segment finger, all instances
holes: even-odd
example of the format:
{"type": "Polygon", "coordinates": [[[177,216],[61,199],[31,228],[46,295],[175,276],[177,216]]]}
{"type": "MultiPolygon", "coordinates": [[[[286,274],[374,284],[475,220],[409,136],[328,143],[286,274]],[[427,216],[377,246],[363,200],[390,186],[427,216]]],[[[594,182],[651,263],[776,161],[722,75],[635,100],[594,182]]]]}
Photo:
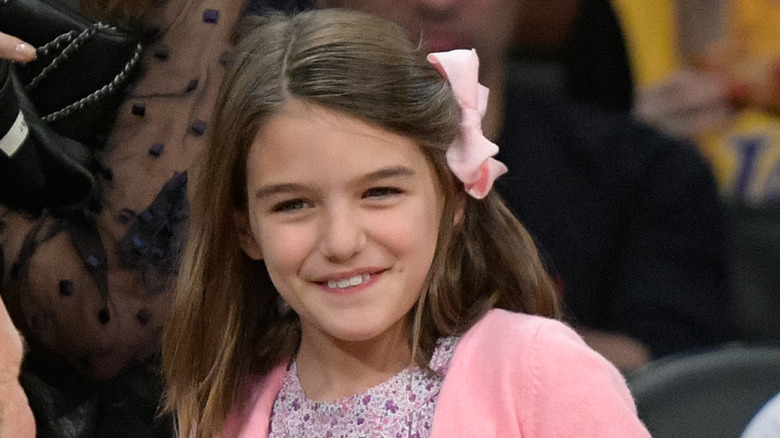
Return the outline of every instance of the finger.
{"type": "Polygon", "coordinates": [[[15,37],[0,32],[0,58],[2,58],[18,62],[29,62],[35,58],[35,48],[31,45],[15,37]]]}

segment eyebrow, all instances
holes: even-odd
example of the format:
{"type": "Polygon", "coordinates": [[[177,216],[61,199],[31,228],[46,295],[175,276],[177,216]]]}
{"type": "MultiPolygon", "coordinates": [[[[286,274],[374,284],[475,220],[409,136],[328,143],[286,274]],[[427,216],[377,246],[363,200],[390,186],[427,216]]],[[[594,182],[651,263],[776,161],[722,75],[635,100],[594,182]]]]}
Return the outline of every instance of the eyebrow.
{"type": "MultiPolygon", "coordinates": [[[[400,177],[408,178],[415,175],[415,171],[409,167],[401,166],[394,166],[392,167],[383,168],[365,175],[360,178],[360,182],[371,182],[389,178],[400,177]]],[[[260,199],[283,193],[292,193],[306,190],[307,186],[296,183],[281,183],[279,184],[273,184],[264,186],[255,191],[255,198],[260,199]]]]}
{"type": "Polygon", "coordinates": [[[401,166],[394,166],[381,169],[370,173],[366,175],[360,179],[367,181],[372,181],[395,177],[410,177],[415,175],[415,171],[409,167],[401,166]]]}

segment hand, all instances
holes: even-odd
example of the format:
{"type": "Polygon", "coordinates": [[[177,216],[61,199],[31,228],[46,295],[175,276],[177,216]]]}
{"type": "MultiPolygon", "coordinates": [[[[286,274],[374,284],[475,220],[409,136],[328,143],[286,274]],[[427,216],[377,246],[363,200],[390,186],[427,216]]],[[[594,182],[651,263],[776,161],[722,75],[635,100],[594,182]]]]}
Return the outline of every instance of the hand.
{"type": "Polygon", "coordinates": [[[641,120],[672,136],[692,138],[728,120],[733,113],[728,85],[716,75],[705,72],[689,70],[679,70],[658,83],[643,87],[638,90],[635,105],[635,114],[641,120]]]}
{"type": "Polygon", "coordinates": [[[11,320],[1,300],[0,302],[0,395],[0,438],[34,438],[36,431],[34,418],[23,389],[18,380],[23,354],[23,340],[11,320]]]}
{"type": "Polygon", "coordinates": [[[32,61],[35,57],[35,48],[31,45],[15,37],[0,32],[0,58],[22,63],[32,61]]]}
{"type": "Polygon", "coordinates": [[[612,362],[616,367],[622,371],[627,371],[638,368],[644,365],[649,361],[651,356],[648,348],[637,340],[621,334],[611,333],[580,327],[576,330],[590,347],[612,362]]]}
{"type": "Polygon", "coordinates": [[[780,54],[769,55],[753,51],[748,48],[753,45],[739,37],[718,42],[691,59],[691,63],[697,70],[710,73],[721,78],[727,87],[732,106],[737,109],[748,108],[768,113],[776,117],[780,114],[780,54]]]}

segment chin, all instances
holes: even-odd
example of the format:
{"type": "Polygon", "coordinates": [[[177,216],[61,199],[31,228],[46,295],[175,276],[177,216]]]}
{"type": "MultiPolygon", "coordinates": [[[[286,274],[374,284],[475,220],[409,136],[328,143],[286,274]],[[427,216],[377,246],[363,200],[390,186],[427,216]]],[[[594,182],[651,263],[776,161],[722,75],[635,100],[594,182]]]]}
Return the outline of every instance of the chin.
{"type": "Polygon", "coordinates": [[[359,343],[373,341],[390,330],[390,329],[382,327],[357,327],[353,325],[348,327],[339,327],[329,332],[329,335],[343,342],[359,343]]]}
{"type": "Polygon", "coordinates": [[[382,332],[372,330],[362,331],[358,331],[353,328],[339,332],[332,335],[338,339],[342,341],[349,342],[363,342],[372,340],[378,336],[382,332]]]}
{"type": "Polygon", "coordinates": [[[428,52],[444,52],[457,49],[465,49],[469,50],[474,48],[475,46],[472,41],[468,41],[464,38],[450,35],[429,35],[426,39],[424,36],[425,47],[428,52]]]}

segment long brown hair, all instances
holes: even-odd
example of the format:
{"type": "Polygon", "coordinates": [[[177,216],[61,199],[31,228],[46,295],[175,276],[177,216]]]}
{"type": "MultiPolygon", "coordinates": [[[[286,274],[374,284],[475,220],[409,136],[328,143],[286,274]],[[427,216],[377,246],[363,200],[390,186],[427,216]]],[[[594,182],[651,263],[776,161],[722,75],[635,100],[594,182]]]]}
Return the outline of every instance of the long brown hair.
{"type": "Polygon", "coordinates": [[[261,124],[275,115],[289,98],[301,99],[338,111],[415,140],[435,169],[446,198],[436,251],[422,294],[411,315],[413,358],[421,366],[427,366],[438,337],[464,333],[492,306],[553,317],[559,316],[557,296],[529,235],[494,192],[481,201],[467,197],[445,163],[445,150],[459,133],[460,109],[447,81],[425,59],[425,54],[408,40],[403,30],[391,22],[358,12],[321,10],[305,12],[292,17],[272,16],[247,20],[240,28],[242,36],[220,92],[211,131],[210,146],[200,169],[192,202],[188,242],[183,257],[172,314],[163,341],[163,365],[168,384],[167,408],[176,412],[182,436],[212,436],[220,432],[231,405],[244,396],[236,388],[245,387],[250,376],[266,374],[273,366],[294,353],[301,337],[297,314],[283,311],[277,305],[278,296],[262,261],[253,261],[241,251],[234,215],[247,214],[246,158],[261,124]],[[463,219],[455,225],[455,214],[466,198],[463,219]]]}

